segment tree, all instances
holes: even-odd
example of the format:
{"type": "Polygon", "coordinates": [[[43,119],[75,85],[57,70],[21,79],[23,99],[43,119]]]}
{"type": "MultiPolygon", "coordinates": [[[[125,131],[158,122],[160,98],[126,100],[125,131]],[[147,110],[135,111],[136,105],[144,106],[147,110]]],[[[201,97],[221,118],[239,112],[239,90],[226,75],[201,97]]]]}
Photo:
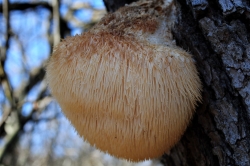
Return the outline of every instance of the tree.
{"type": "MultiPolygon", "coordinates": [[[[250,3],[246,0],[237,0],[233,1],[225,0],[200,1],[188,0],[177,0],[179,12],[178,22],[173,30],[174,36],[178,45],[193,54],[203,83],[203,100],[200,104],[187,130],[178,144],[167,154],[163,155],[161,161],[166,165],[240,165],[244,166],[250,165],[250,83],[249,78],[250,74],[250,46],[249,42],[250,34],[250,3]]],[[[26,13],[31,12],[38,14],[43,13],[39,17],[46,15],[45,30],[43,37],[48,41],[49,53],[52,49],[52,46],[58,42],[60,38],[64,38],[77,28],[86,30],[98,20],[95,16],[103,12],[87,3],[69,4],[57,0],[25,2],[17,3],[3,0],[0,9],[0,42],[1,50],[0,81],[0,110],[1,114],[0,129],[0,136],[1,144],[0,153],[1,163],[11,165],[51,165],[67,163],[76,164],[89,164],[84,151],[80,149],[75,149],[69,136],[61,135],[61,130],[65,131],[61,124],[67,123],[63,119],[51,97],[44,83],[44,76],[45,72],[43,68],[44,60],[36,66],[27,65],[30,57],[27,51],[29,38],[21,33],[25,31],[26,25],[17,32],[11,22],[14,12],[26,13]],[[46,133],[45,137],[47,141],[44,146],[45,154],[38,157],[30,154],[35,143],[30,141],[26,150],[20,145],[23,139],[30,140],[40,131],[37,126],[45,124],[46,133]],[[6,67],[7,61],[13,55],[9,53],[13,49],[13,41],[20,49],[21,54],[22,77],[17,87],[12,81],[13,74],[12,70],[15,66],[11,68],[6,67]],[[94,10],[93,19],[88,23],[79,20],[75,14],[82,8],[94,10]],[[63,149],[64,158],[56,157],[54,149],[59,148],[63,149]],[[64,16],[59,10],[65,3],[68,9],[64,16]],[[36,92],[36,96],[32,101],[28,101],[30,94],[36,92]],[[75,159],[70,148],[79,154],[77,159],[75,159]]],[[[108,11],[112,12],[133,0],[103,0],[108,11]]],[[[86,147],[93,153],[89,154],[92,158],[96,153],[92,148],[86,147]]],[[[74,142],[81,144],[74,138],[74,142]]],[[[32,33],[29,28],[29,36],[32,33]]],[[[96,165],[101,164],[97,161],[96,165]]],[[[115,165],[119,163],[114,161],[115,165]]]]}
{"type": "MultiPolygon", "coordinates": [[[[171,151],[169,155],[163,155],[162,160],[165,165],[181,166],[182,165],[238,165],[245,166],[250,165],[250,78],[250,47],[249,43],[250,31],[249,2],[242,0],[236,1],[222,0],[215,0],[211,1],[203,0],[199,1],[191,0],[176,0],[179,7],[179,15],[178,22],[173,30],[174,36],[178,45],[192,53],[196,62],[203,84],[203,100],[200,104],[192,121],[186,132],[181,140],[171,151]]],[[[114,6],[112,0],[104,0],[106,7],[110,10],[116,10],[118,5],[122,6],[124,2],[118,1],[114,6]]]]}

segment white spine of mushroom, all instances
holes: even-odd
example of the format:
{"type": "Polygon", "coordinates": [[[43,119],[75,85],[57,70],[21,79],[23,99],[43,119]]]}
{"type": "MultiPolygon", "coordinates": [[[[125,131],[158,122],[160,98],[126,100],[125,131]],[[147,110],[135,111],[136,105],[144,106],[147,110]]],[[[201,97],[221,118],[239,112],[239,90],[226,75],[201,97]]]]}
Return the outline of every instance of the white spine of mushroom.
{"type": "Polygon", "coordinates": [[[167,152],[179,141],[187,126],[201,97],[200,93],[201,85],[195,65],[191,55],[182,49],[176,46],[171,33],[175,20],[175,6],[171,1],[140,1],[124,7],[113,13],[107,15],[89,31],[81,35],[67,38],[54,48],[53,54],[47,65],[47,80],[52,93],[60,105],[64,113],[80,135],[91,144],[103,151],[120,158],[136,161],[158,157],[167,152]]]}

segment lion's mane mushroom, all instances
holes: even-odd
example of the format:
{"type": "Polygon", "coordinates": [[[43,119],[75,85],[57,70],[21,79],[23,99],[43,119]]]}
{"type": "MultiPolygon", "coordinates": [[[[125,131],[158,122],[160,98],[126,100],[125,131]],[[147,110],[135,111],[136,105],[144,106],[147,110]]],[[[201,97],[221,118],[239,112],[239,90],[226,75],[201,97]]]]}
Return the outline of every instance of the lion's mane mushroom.
{"type": "Polygon", "coordinates": [[[84,34],[66,38],[54,48],[53,54],[48,63],[46,76],[53,95],[57,100],[66,116],[80,135],[91,144],[103,151],[107,152],[117,157],[135,161],[158,157],[169,150],[178,142],[185,130],[194,112],[197,102],[201,97],[200,93],[201,85],[194,62],[190,54],[175,45],[171,32],[171,28],[175,20],[175,7],[173,3],[169,4],[163,1],[147,2],[140,1],[124,7],[113,13],[107,15],[93,28],[84,34]]]}

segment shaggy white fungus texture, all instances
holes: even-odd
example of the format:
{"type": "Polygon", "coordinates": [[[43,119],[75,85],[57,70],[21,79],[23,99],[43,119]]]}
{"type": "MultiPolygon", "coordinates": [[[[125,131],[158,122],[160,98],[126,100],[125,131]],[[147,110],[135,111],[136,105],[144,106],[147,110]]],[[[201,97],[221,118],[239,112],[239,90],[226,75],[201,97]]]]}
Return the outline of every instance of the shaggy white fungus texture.
{"type": "Polygon", "coordinates": [[[158,1],[150,2],[139,2],[122,8],[116,12],[105,16],[94,28],[83,34],[67,38],[54,48],[53,54],[48,63],[46,76],[53,95],[61,106],[63,112],[81,136],[92,145],[103,151],[120,158],[136,161],[152,158],[160,157],[164,152],[168,152],[180,139],[194,113],[196,104],[201,98],[200,91],[201,85],[195,65],[191,55],[175,45],[170,31],[174,21],[175,8],[173,4],[169,6],[158,1]]]}

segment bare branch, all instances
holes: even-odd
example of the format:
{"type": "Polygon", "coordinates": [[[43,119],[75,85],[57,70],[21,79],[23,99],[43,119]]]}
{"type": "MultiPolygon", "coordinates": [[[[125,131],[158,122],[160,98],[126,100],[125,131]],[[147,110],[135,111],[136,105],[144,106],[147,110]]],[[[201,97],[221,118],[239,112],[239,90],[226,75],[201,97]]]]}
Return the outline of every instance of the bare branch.
{"type": "Polygon", "coordinates": [[[60,19],[59,6],[60,2],[59,4],[59,0],[52,0],[53,12],[53,16],[54,28],[53,28],[54,30],[53,35],[54,33],[53,37],[54,35],[53,40],[54,38],[53,43],[55,45],[57,45],[60,41],[60,19]]]}
{"type": "MultiPolygon", "coordinates": [[[[4,0],[4,6],[2,6],[2,10],[4,11],[5,22],[6,28],[6,32],[4,36],[5,38],[5,47],[1,49],[1,54],[0,61],[1,59],[0,68],[0,78],[3,89],[5,96],[9,101],[9,102],[13,108],[14,106],[14,101],[12,88],[10,84],[9,80],[5,71],[4,68],[6,57],[6,51],[9,47],[9,39],[10,35],[9,31],[10,29],[9,12],[9,4],[8,0],[4,0]]],[[[0,123],[0,127],[1,127],[3,123],[4,123],[11,111],[11,109],[6,109],[0,123]]]]}

